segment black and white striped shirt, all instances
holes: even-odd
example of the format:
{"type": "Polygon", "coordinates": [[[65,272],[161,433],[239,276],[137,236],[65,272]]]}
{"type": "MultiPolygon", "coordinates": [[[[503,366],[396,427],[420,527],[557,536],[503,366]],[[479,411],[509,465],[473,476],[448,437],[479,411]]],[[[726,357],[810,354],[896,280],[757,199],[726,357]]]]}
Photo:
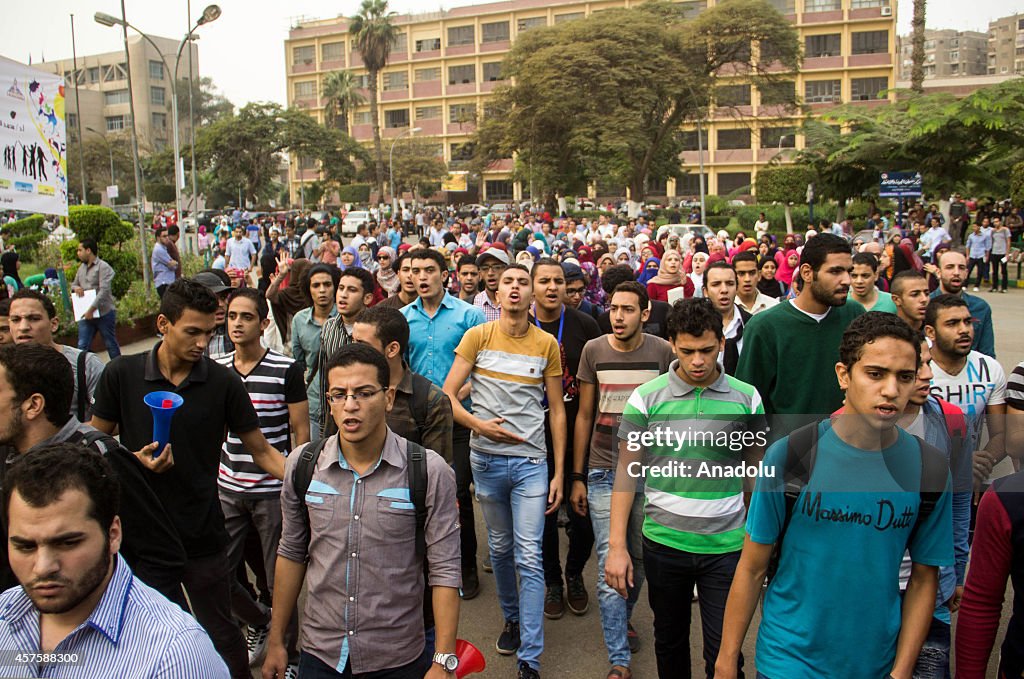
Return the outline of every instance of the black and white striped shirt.
{"type": "MultiPolygon", "coordinates": [[[[246,375],[240,374],[234,366],[235,351],[214,360],[235,372],[242,380],[259,417],[260,428],[270,445],[287,455],[290,450],[289,404],[308,400],[301,365],[290,358],[272,350],[267,350],[260,362],[246,375]]],[[[267,473],[255,463],[250,452],[245,450],[241,441],[234,432],[229,431],[222,448],[218,479],[219,489],[236,493],[259,494],[276,494],[280,492],[282,482],[267,473]]]]}

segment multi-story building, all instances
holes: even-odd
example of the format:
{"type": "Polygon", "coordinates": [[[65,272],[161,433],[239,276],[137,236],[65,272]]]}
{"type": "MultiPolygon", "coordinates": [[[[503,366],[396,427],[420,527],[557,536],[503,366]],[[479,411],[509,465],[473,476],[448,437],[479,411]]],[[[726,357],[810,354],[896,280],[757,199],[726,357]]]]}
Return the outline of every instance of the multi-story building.
{"type": "Polygon", "coordinates": [[[987,67],[987,73],[993,75],[1018,74],[1024,74],[1024,14],[1015,14],[990,22],[988,34],[987,67]]]}
{"type": "MultiPolygon", "coordinates": [[[[78,71],[76,76],[73,58],[42,62],[34,67],[63,76],[65,80],[67,123],[69,138],[77,133],[78,107],[75,92],[75,77],[81,97],[82,132],[88,137],[91,130],[101,134],[116,136],[129,129],[131,122],[125,53],[122,48],[112,52],[77,56],[78,71]]],[[[172,96],[173,86],[168,68],[173,69],[179,43],[175,40],[155,36],[151,37],[159,51],[138,35],[133,33],[128,40],[135,111],[140,147],[149,150],[160,150],[172,142],[172,96]]],[[[178,81],[189,79],[189,53],[183,50],[178,73],[178,81]]],[[[189,133],[188,111],[179,113],[179,132],[186,140],[189,133]]],[[[199,69],[198,48],[194,43],[188,46],[191,50],[193,75],[198,78],[199,69]]],[[[111,31],[111,42],[120,42],[119,34],[111,31]]]]}
{"type": "MultiPolygon", "coordinates": [[[[477,117],[486,115],[488,95],[504,82],[500,62],[517,37],[525,31],[583,18],[599,10],[640,5],[641,0],[507,0],[431,13],[397,16],[399,35],[380,81],[380,123],[386,153],[393,140],[413,127],[436,141],[451,170],[458,170],[473,153],[469,144],[477,117]]],[[[805,49],[805,60],[790,84],[813,115],[841,103],[858,102],[873,106],[895,82],[897,54],[895,3],[885,0],[769,0],[795,26],[805,49]]],[[[800,119],[772,102],[772,94],[739,83],[730,89],[730,115],[711,115],[704,125],[704,163],[709,194],[750,193],[758,169],[789,149],[802,149],[805,140],[795,131],[800,119]]],[[[366,71],[348,33],[347,17],[297,22],[285,43],[288,102],[324,121],[323,78],[332,71],[349,68],[366,85],[366,71]]],[[[523,198],[530,188],[511,180],[513,161],[509,158],[470,182],[470,192],[451,195],[451,200],[502,200],[523,198]]],[[[655,183],[648,192],[652,196],[693,196],[699,192],[697,135],[694,131],[680,161],[690,173],[683,180],[655,183]]],[[[372,118],[366,104],[353,111],[350,133],[362,143],[372,140],[372,118]]],[[[291,177],[293,198],[299,183],[316,180],[316,167],[308,162],[300,169],[293,163],[291,177]]],[[[694,15],[721,0],[692,0],[683,3],[694,15]]],[[[598,196],[625,196],[624,187],[591,187],[598,196]]]]}
{"type": "MultiPolygon", "coordinates": [[[[925,78],[945,78],[983,75],[987,73],[987,59],[989,43],[988,33],[943,29],[943,30],[925,30],[925,49],[924,72],[925,78]]],[[[906,35],[899,38],[900,62],[899,79],[909,81],[911,77],[912,57],[912,35],[906,35]]]]}

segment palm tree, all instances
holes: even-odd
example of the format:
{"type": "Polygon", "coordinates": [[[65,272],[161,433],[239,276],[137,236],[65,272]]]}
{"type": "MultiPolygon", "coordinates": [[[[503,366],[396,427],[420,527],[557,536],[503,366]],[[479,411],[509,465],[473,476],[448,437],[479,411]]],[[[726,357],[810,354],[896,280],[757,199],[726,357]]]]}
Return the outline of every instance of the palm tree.
{"type": "Polygon", "coordinates": [[[918,93],[923,93],[924,68],[925,50],[924,46],[925,40],[926,0],[913,0],[912,32],[912,57],[911,80],[911,90],[918,93]]]}
{"type": "Polygon", "coordinates": [[[330,73],[325,77],[322,84],[322,95],[325,100],[325,124],[331,127],[337,127],[337,119],[344,119],[345,123],[344,128],[347,134],[349,130],[349,115],[356,107],[365,103],[365,99],[358,90],[357,81],[350,71],[341,70],[330,73]]]}
{"type": "Polygon", "coordinates": [[[367,69],[369,76],[370,106],[373,126],[375,161],[375,175],[379,199],[384,196],[384,166],[379,123],[378,100],[378,74],[386,65],[393,44],[397,38],[398,30],[392,22],[396,14],[389,11],[387,0],[363,0],[358,14],[352,18],[349,31],[367,69]]]}

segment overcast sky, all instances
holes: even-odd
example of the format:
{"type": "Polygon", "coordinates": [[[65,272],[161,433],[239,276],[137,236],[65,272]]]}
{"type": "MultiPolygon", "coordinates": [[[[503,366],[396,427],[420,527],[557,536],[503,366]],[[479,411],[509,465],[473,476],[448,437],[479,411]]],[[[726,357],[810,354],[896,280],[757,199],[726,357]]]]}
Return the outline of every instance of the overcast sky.
{"type": "MultiPolygon", "coordinates": [[[[237,106],[253,101],[270,100],[285,104],[285,60],[283,43],[295,18],[325,18],[358,11],[359,0],[218,0],[224,13],[217,21],[199,29],[200,74],[213,78],[216,86],[237,106]]],[[[0,25],[0,55],[22,62],[60,59],[72,56],[70,16],[74,12],[77,50],[79,55],[121,50],[120,28],[108,28],[94,22],[91,16],[98,10],[120,17],[120,3],[116,0],[5,0],[4,21],[0,25]]],[[[1024,0],[929,0],[927,27],[986,31],[989,20],[1024,10],[1024,0]]],[[[128,20],[146,33],[179,39],[187,30],[187,0],[125,0],[128,20]]],[[[399,12],[423,12],[476,3],[463,0],[442,4],[434,0],[391,0],[392,9],[399,12]]],[[[899,34],[909,33],[913,0],[898,0],[899,34]]],[[[193,22],[205,7],[202,0],[193,0],[192,9],[193,22]]]]}

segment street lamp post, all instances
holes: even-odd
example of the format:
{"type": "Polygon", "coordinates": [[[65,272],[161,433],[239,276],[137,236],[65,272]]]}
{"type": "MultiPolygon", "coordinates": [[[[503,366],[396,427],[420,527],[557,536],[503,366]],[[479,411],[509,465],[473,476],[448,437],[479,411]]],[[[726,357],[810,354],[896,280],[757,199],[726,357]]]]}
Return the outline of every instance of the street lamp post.
{"type": "Polygon", "coordinates": [[[131,24],[125,19],[119,19],[111,15],[100,12],[95,13],[94,18],[96,22],[106,26],[120,25],[125,29],[130,28],[134,30],[154,48],[170,75],[170,85],[172,100],[173,146],[174,156],[174,179],[177,217],[180,221],[182,214],[182,201],[181,192],[183,181],[183,177],[179,175],[179,159],[180,151],[177,91],[177,75],[182,53],[184,46],[198,37],[193,35],[194,31],[204,24],[209,23],[217,19],[221,14],[220,7],[214,4],[206,7],[196,23],[180,42],[177,50],[173,71],[171,70],[160,49],[155,43],[150,36],[131,24]]]}
{"type": "Polygon", "coordinates": [[[411,136],[414,133],[422,131],[422,128],[414,127],[405,130],[394,138],[389,153],[389,177],[390,191],[392,203],[392,208],[391,217],[394,221],[397,210],[397,199],[394,192],[393,167],[393,152],[397,141],[407,134],[411,136]]]}

